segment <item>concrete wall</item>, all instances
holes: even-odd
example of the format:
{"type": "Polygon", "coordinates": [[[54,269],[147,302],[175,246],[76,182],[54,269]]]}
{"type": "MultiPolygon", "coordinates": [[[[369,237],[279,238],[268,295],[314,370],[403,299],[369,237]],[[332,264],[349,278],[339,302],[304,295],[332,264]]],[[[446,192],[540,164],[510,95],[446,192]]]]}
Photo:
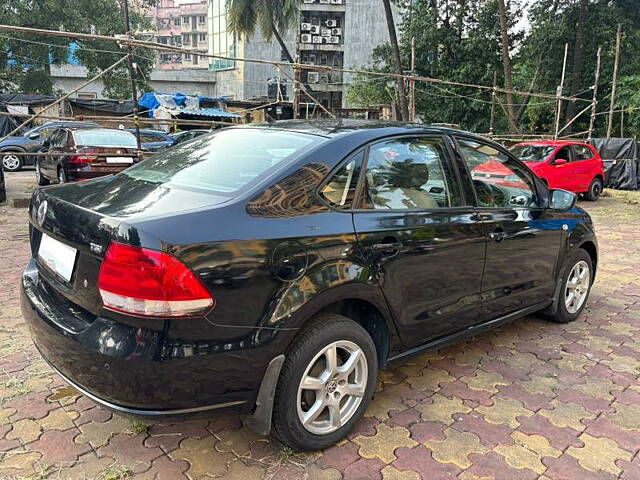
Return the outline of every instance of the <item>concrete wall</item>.
{"type": "MultiPolygon", "coordinates": [[[[190,95],[196,95],[215,96],[215,83],[216,73],[205,70],[154,70],[151,74],[149,84],[155,91],[167,93],[182,93],[190,95]]],[[[51,73],[56,87],[65,92],[69,92],[87,80],[87,71],[85,67],[71,65],[51,66],[51,73]]],[[[105,98],[103,93],[104,85],[102,81],[98,79],[82,89],[79,93],[94,93],[99,98],[105,98]]]]}

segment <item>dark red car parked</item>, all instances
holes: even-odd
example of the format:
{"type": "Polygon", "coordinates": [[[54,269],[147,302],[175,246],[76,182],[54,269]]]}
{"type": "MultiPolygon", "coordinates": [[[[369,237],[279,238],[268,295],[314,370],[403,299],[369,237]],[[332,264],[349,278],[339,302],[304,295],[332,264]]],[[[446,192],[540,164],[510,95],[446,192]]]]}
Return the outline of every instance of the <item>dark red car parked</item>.
{"type": "Polygon", "coordinates": [[[51,183],[65,183],[69,181],[85,180],[117,173],[139,161],[135,136],[129,132],[114,129],[58,128],[43,145],[43,150],[48,154],[43,157],[39,157],[36,163],[36,178],[39,185],[47,185],[51,183]]]}
{"type": "Polygon", "coordinates": [[[513,146],[510,151],[522,161],[547,184],[550,189],[564,189],[579,194],[583,194],[586,199],[594,201],[598,199],[603,189],[605,176],[603,162],[597,150],[592,146],[584,143],[561,141],[539,141],[519,143],[513,146]]]}

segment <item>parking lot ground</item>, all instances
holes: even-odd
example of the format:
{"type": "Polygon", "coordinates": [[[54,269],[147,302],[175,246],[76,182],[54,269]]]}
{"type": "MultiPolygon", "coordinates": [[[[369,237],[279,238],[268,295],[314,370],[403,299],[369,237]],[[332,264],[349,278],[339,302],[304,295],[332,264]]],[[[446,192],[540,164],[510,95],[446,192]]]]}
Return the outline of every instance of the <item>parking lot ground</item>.
{"type": "MultiPolygon", "coordinates": [[[[640,479],[640,206],[631,204],[637,196],[614,194],[594,203],[581,203],[593,216],[599,237],[600,253],[598,277],[584,314],[575,323],[559,325],[531,316],[462,343],[413,359],[395,369],[380,372],[375,397],[365,417],[345,441],[320,453],[295,453],[283,447],[272,437],[256,437],[237,416],[175,422],[157,420],[141,423],[101,409],[69,387],[50,370],[33,347],[19,311],[18,280],[29,255],[26,210],[0,205],[0,478],[97,478],[106,479],[133,478],[166,479],[219,477],[244,480],[263,478],[387,479],[538,480],[640,479]]],[[[8,177],[8,181],[30,185],[32,172],[8,177]]]]}

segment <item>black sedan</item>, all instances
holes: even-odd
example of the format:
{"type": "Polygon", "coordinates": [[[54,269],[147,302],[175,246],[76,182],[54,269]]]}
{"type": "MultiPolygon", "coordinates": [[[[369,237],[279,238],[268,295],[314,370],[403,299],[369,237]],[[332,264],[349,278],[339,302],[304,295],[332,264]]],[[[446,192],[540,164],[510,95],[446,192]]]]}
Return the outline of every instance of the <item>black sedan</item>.
{"type": "Polygon", "coordinates": [[[70,121],[66,122],[47,122],[31,129],[22,135],[8,137],[4,141],[0,142],[0,157],[4,171],[19,171],[24,166],[34,165],[36,156],[15,155],[25,153],[35,153],[41,150],[44,141],[49,138],[54,131],[58,128],[96,128],[98,125],[88,122],[74,122],[70,121]]]}
{"type": "Polygon", "coordinates": [[[372,396],[378,369],[538,311],[557,323],[575,320],[585,306],[598,262],[597,243],[589,215],[575,205],[576,195],[562,190],[549,191],[526,167],[501,146],[480,136],[443,128],[352,121],[307,123],[293,121],[262,126],[249,125],[220,130],[158,154],[116,175],[35,192],[29,209],[32,256],[22,278],[22,310],[41,355],[71,384],[98,403],[117,411],[150,416],[225,411],[250,413],[250,423],[262,434],[272,431],[287,444],[300,449],[321,449],[343,438],[363,415],[372,396]],[[476,169],[497,163],[510,172],[509,181],[474,174],[476,169]]]}

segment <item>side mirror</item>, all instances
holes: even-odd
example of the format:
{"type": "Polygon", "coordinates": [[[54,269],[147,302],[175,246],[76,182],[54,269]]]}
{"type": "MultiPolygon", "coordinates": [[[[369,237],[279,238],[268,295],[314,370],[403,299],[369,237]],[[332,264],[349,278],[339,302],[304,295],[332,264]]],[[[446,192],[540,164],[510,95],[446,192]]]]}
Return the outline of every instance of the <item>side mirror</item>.
{"type": "Polygon", "coordinates": [[[573,193],[566,190],[560,189],[550,190],[550,208],[558,210],[569,210],[575,207],[577,200],[577,195],[573,193]]]}
{"type": "Polygon", "coordinates": [[[34,132],[30,134],[29,133],[28,138],[32,140],[36,140],[36,139],[40,138],[40,134],[38,132],[34,132]]]}
{"type": "Polygon", "coordinates": [[[557,166],[558,165],[563,165],[568,163],[569,162],[565,159],[557,159],[553,161],[553,164],[557,166]]]}

